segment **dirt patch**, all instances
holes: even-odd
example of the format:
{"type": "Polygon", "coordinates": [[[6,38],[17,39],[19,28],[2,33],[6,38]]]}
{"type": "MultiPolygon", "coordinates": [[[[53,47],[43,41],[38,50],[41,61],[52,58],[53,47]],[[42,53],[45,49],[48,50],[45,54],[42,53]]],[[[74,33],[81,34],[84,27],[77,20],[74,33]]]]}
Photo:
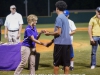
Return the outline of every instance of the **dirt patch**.
{"type": "MultiPolygon", "coordinates": [[[[49,51],[53,51],[54,45],[53,43],[50,47],[47,47],[49,48],[36,44],[36,48],[37,52],[44,52],[49,51]]],[[[83,48],[88,46],[88,44],[84,43],[73,42],[73,45],[74,49],[83,48]]],[[[39,40],[42,42],[46,43],[50,41],[51,40],[39,40]]]]}
{"type": "MultiPolygon", "coordinates": [[[[37,30],[39,33],[42,29],[43,30],[52,31],[50,32],[54,31],[54,28],[38,28],[37,30]]],[[[89,29],[87,28],[77,28],[77,31],[87,31],[89,29]]],[[[26,29],[22,29],[21,33],[24,33],[24,30],[26,29]]],[[[1,34],[4,34],[4,30],[0,31],[3,33],[1,34]]]]}

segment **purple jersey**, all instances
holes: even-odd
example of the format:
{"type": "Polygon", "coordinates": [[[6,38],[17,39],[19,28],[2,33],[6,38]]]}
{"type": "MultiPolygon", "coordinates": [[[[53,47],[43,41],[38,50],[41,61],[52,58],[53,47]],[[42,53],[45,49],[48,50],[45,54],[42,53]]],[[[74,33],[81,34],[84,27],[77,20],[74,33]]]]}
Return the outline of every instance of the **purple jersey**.
{"type": "Polygon", "coordinates": [[[32,27],[29,25],[28,25],[25,30],[24,35],[24,41],[22,42],[22,46],[26,46],[32,48],[36,47],[35,46],[35,42],[33,42],[30,38],[30,36],[34,36],[35,39],[37,39],[38,33],[35,26],[33,27],[32,27]]]}

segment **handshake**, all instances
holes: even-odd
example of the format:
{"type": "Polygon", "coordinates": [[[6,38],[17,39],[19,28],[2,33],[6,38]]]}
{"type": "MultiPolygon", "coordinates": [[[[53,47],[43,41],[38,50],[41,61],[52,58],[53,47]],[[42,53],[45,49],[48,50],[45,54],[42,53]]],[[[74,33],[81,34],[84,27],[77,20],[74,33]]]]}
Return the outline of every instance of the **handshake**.
{"type": "Polygon", "coordinates": [[[51,46],[54,41],[54,38],[53,40],[47,43],[42,43],[42,45],[47,47],[51,46]]]}
{"type": "Polygon", "coordinates": [[[43,33],[47,36],[51,35],[50,34],[50,32],[45,30],[41,30],[40,34],[41,33],[43,33]]]}
{"type": "MultiPolygon", "coordinates": [[[[51,46],[54,41],[54,39],[49,42],[47,43],[42,43],[42,45],[47,47],[51,46]]],[[[51,35],[50,34],[50,32],[45,30],[41,30],[40,34],[41,33],[42,35],[42,33],[46,35],[47,36],[51,35]]]]}

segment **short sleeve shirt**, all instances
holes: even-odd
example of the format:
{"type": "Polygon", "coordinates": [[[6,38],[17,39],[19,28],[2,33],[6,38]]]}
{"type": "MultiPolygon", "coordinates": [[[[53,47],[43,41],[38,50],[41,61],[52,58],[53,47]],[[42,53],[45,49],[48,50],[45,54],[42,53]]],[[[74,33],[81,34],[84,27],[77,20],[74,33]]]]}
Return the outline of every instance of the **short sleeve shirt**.
{"type": "Polygon", "coordinates": [[[100,36],[100,19],[99,19],[95,16],[91,18],[89,22],[89,25],[92,26],[92,36],[100,36]]]}
{"type": "Polygon", "coordinates": [[[4,24],[8,29],[9,30],[18,30],[21,23],[22,24],[23,24],[23,20],[21,14],[20,14],[16,12],[17,13],[13,14],[12,13],[7,16],[4,24]]]}
{"type": "Polygon", "coordinates": [[[69,24],[68,20],[64,14],[61,14],[57,16],[55,23],[55,31],[56,31],[58,26],[59,27],[61,28],[61,35],[57,36],[55,36],[54,41],[55,44],[64,45],[71,45],[71,38],[69,32],[69,24]]]}
{"type": "Polygon", "coordinates": [[[35,47],[35,42],[33,42],[30,38],[30,36],[32,36],[36,39],[37,39],[38,33],[35,26],[33,29],[30,25],[28,25],[25,30],[24,35],[24,39],[22,45],[25,46],[33,48],[35,47]]]}
{"type": "MultiPolygon", "coordinates": [[[[70,33],[74,30],[76,30],[76,27],[73,21],[69,19],[68,18],[69,26],[69,33],[70,33]]],[[[73,36],[71,36],[71,40],[73,43],[73,36]]]]}

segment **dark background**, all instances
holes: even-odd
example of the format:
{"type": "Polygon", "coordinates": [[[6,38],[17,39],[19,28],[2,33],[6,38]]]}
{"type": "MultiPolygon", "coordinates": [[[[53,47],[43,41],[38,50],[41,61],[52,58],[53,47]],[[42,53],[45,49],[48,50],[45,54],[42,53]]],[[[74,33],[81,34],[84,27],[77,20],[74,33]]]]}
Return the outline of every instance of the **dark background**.
{"type": "MultiPolygon", "coordinates": [[[[63,1],[67,1],[66,2],[68,6],[68,8],[66,9],[71,10],[85,10],[92,9],[96,9],[96,7],[100,6],[100,0],[65,0],[63,1]]],[[[12,6],[13,4],[16,5],[17,9],[17,13],[18,11],[21,15],[22,13],[22,16],[25,16],[25,7],[24,0],[0,0],[0,17],[4,17],[8,15],[10,12],[9,8],[11,4],[12,6]]],[[[48,14],[48,3],[47,5],[48,1],[49,0],[28,0],[28,14],[35,14],[39,16],[47,16],[48,14]]],[[[55,5],[56,1],[59,1],[57,0],[50,0],[50,12],[53,12],[55,9],[55,5]]]]}

